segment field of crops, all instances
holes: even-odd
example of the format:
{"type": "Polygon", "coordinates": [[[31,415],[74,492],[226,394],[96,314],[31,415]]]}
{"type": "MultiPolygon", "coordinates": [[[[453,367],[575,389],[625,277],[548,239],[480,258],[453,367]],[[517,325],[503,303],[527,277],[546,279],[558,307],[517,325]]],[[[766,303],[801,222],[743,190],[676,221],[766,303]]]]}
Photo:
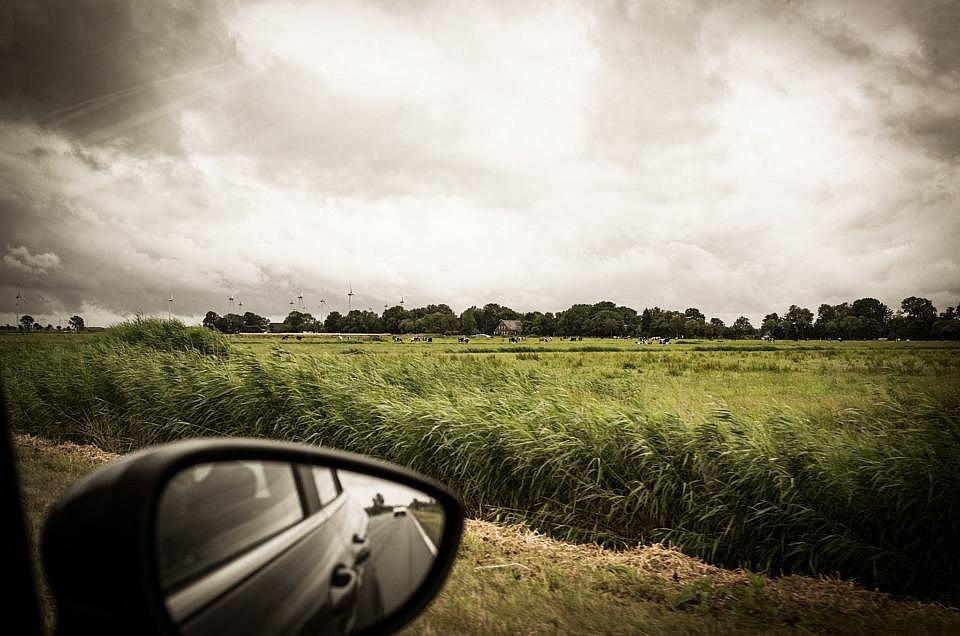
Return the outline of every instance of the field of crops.
{"type": "Polygon", "coordinates": [[[459,344],[455,338],[423,343],[261,338],[226,340],[211,333],[150,324],[95,336],[13,336],[0,338],[3,379],[15,428],[50,438],[89,442],[117,451],[185,436],[208,435],[266,436],[323,444],[382,457],[414,468],[449,483],[462,494],[473,517],[524,521],[559,538],[621,546],[661,540],[717,563],[779,572],[836,573],[895,591],[957,595],[960,572],[960,347],[938,342],[685,342],[663,346],[616,340],[507,343],[503,338],[459,344]]]}

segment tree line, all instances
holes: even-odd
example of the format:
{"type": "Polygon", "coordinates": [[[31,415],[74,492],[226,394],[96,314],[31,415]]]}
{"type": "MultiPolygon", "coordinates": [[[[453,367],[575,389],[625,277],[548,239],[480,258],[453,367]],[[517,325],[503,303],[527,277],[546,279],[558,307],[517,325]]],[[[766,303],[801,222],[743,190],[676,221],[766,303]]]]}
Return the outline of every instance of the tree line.
{"type": "MultiPolygon", "coordinates": [[[[820,304],[816,314],[807,308],[791,304],[784,313],[768,313],[757,327],[745,316],[740,316],[729,325],[717,317],[709,318],[694,306],[681,311],[652,307],[640,311],[608,301],[591,304],[576,304],[558,313],[534,311],[523,313],[495,303],[469,307],[458,316],[446,303],[409,309],[399,305],[385,309],[382,314],[367,310],[352,310],[345,315],[333,310],[322,321],[307,312],[291,311],[279,327],[287,332],[380,333],[493,334],[501,320],[520,320],[522,335],[547,336],[711,338],[738,339],[761,337],[779,339],[960,339],[960,305],[939,312],[929,299],[912,296],[904,299],[896,311],[874,298],[862,298],[836,305],[820,304]]],[[[270,328],[271,320],[251,312],[221,316],[210,310],[202,321],[204,326],[227,333],[238,333],[245,327],[264,331],[270,328]]]]}
{"type": "MultiPolygon", "coordinates": [[[[11,331],[23,331],[27,332],[34,331],[63,331],[64,329],[60,324],[55,327],[51,324],[44,326],[31,315],[26,314],[20,317],[17,325],[5,324],[1,329],[11,331]]],[[[67,330],[82,331],[86,329],[84,319],[78,315],[74,315],[68,321],[67,330]]]]}

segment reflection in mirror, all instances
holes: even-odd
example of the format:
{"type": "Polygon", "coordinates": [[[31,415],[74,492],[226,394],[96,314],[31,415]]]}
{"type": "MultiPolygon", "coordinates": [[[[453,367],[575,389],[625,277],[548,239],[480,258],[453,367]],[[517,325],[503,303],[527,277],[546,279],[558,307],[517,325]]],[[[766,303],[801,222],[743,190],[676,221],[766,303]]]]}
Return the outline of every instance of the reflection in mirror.
{"type": "Polygon", "coordinates": [[[361,507],[366,516],[365,544],[370,553],[364,566],[363,581],[358,600],[358,629],[364,628],[391,614],[413,594],[423,581],[437,554],[437,547],[443,534],[444,516],[442,507],[425,493],[377,478],[340,470],[339,478],[345,493],[361,507]]]}
{"type": "Polygon", "coordinates": [[[173,477],[162,494],[157,512],[156,543],[158,574],[170,618],[181,633],[346,634],[378,624],[406,602],[422,584],[437,555],[444,527],[444,508],[427,494],[381,478],[323,467],[259,461],[227,461],[189,467],[173,477]]]}

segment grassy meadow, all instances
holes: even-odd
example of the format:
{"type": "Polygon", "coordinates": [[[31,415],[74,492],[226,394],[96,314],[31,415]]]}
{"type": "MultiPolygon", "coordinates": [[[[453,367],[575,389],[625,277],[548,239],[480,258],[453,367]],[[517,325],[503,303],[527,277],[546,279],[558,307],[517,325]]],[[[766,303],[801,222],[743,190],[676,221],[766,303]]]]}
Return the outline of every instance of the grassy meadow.
{"type": "Polygon", "coordinates": [[[218,435],[264,436],[326,445],[369,454],[412,467],[448,483],[462,494],[472,518],[525,523],[556,538],[623,549],[642,543],[663,542],[713,563],[780,574],[838,575],[891,591],[960,599],[960,347],[941,342],[680,342],[668,345],[639,345],[627,339],[509,343],[501,338],[458,344],[455,338],[419,343],[325,338],[223,337],[213,333],[150,323],[93,336],[41,335],[0,337],[3,378],[15,430],[51,439],[88,443],[116,452],[187,436],[218,435]]]}

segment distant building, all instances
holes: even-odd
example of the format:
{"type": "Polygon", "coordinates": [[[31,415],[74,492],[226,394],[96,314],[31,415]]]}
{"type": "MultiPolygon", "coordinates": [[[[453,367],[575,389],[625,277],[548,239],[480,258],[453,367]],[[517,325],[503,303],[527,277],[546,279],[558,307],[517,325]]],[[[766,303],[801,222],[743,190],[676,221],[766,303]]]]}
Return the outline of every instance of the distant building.
{"type": "Polygon", "coordinates": [[[521,334],[522,330],[522,321],[518,320],[501,320],[494,331],[494,335],[501,336],[516,336],[521,334]]]}
{"type": "Polygon", "coordinates": [[[239,333],[246,334],[263,333],[264,329],[259,326],[249,325],[245,325],[240,328],[239,333]]]}
{"type": "Polygon", "coordinates": [[[284,322],[271,322],[269,326],[269,333],[283,333],[287,331],[287,328],[284,322]]]}

